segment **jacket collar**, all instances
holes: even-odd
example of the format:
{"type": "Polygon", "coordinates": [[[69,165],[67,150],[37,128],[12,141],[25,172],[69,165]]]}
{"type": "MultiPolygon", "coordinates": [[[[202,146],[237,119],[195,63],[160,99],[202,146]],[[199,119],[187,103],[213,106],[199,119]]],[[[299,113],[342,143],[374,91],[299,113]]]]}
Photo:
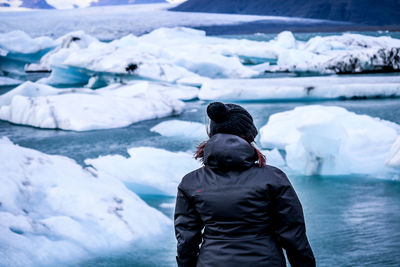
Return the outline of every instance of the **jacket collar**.
{"type": "Polygon", "coordinates": [[[253,147],[246,141],[240,137],[235,135],[227,134],[215,134],[208,140],[206,145],[204,149],[204,164],[211,168],[216,168],[226,170],[234,170],[247,169],[253,166],[257,159],[257,155],[253,147]]]}

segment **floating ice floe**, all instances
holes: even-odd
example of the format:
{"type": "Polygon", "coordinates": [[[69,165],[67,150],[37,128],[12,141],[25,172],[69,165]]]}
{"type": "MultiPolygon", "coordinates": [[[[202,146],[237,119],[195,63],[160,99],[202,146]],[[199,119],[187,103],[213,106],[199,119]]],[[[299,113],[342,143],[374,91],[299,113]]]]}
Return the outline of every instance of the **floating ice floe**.
{"type": "Polygon", "coordinates": [[[169,120],[160,123],[155,126],[151,128],[151,131],[156,132],[164,136],[171,137],[177,136],[180,137],[192,138],[200,140],[205,140],[208,138],[205,125],[200,123],[196,122],[177,120],[169,120]]]}
{"type": "Polygon", "coordinates": [[[27,34],[23,31],[17,30],[18,31],[13,31],[6,33],[0,33],[0,48],[5,51],[9,53],[18,54],[32,54],[48,49],[52,48],[56,46],[56,42],[52,39],[48,37],[44,37],[32,38],[27,34]]]}
{"type": "Polygon", "coordinates": [[[105,129],[123,127],[139,121],[179,114],[184,106],[184,103],[158,90],[150,90],[151,86],[147,86],[139,83],[128,86],[110,86],[95,91],[87,89],[58,89],[48,86],[27,82],[0,97],[0,119],[9,121],[13,123],[33,126],[43,128],[51,128],[81,131],[99,129],[105,129]]]}
{"type": "Polygon", "coordinates": [[[162,232],[171,225],[170,219],[155,209],[150,207],[134,193],[127,189],[121,181],[105,174],[96,174],[92,168],[83,168],[69,158],[61,156],[49,155],[13,144],[4,136],[0,141],[0,159],[1,163],[0,178],[0,251],[1,265],[8,266],[35,266],[42,265],[55,266],[59,262],[75,261],[81,257],[86,257],[105,250],[119,249],[138,239],[149,237],[162,232]]]}
{"type": "Polygon", "coordinates": [[[386,165],[392,167],[400,167],[400,137],[397,138],[397,139],[390,149],[389,155],[386,161],[386,165]]]}
{"type": "MultiPolygon", "coordinates": [[[[285,38],[279,38],[271,44],[272,48],[268,47],[266,42],[258,42],[245,40],[228,39],[204,36],[206,32],[187,28],[161,28],[140,37],[129,35],[109,43],[105,43],[96,41],[78,49],[64,49],[60,52],[50,52],[42,61],[41,65],[45,69],[51,66],[52,72],[51,76],[41,82],[53,84],[64,83],[68,81],[64,77],[72,76],[79,82],[86,81],[91,77],[104,83],[138,78],[174,82],[184,79],[198,79],[198,75],[213,78],[240,78],[256,76],[259,72],[241,64],[240,57],[252,57],[277,58],[277,50],[280,45],[285,46],[285,38]],[[58,60],[49,60],[55,56],[58,60]]],[[[36,65],[32,65],[33,70],[42,69],[36,65]]]]}
{"type": "Polygon", "coordinates": [[[341,74],[350,73],[377,72],[395,72],[400,70],[400,40],[386,36],[380,37],[375,37],[357,34],[344,34],[339,36],[315,37],[306,42],[297,41],[297,47],[289,49],[282,49],[278,56],[277,65],[265,65],[265,71],[270,72],[280,71],[301,72],[324,73],[337,73],[341,74]]]}
{"type": "Polygon", "coordinates": [[[9,86],[18,85],[22,83],[23,82],[19,80],[6,77],[4,77],[0,76],[0,86],[9,86]]]}
{"type": "Polygon", "coordinates": [[[40,63],[34,63],[25,65],[25,71],[30,72],[47,72],[51,70],[51,65],[57,66],[65,60],[65,57],[69,55],[70,51],[84,48],[88,47],[89,44],[98,40],[91,36],[86,34],[82,31],[75,31],[67,34],[57,39],[55,42],[57,46],[46,54],[41,58],[40,63]]]}
{"type": "Polygon", "coordinates": [[[55,41],[48,37],[44,37],[32,38],[24,32],[20,31],[13,31],[6,33],[0,33],[0,76],[2,71],[5,72],[20,76],[25,76],[24,69],[23,69],[25,64],[31,62],[35,62],[39,61],[42,56],[57,45],[55,41]]]}
{"type": "Polygon", "coordinates": [[[333,76],[324,76],[320,77],[279,78],[257,79],[208,79],[204,81],[199,94],[199,98],[205,100],[229,100],[233,101],[248,100],[293,100],[314,99],[318,100],[327,99],[365,98],[386,97],[400,97],[400,76],[385,76],[355,77],[333,76]]]}
{"type": "Polygon", "coordinates": [[[202,165],[193,158],[192,154],[184,152],[172,152],[161,149],[149,147],[128,148],[129,157],[118,155],[101,156],[95,159],[86,159],[85,163],[94,167],[99,175],[104,174],[117,178],[125,182],[130,189],[137,193],[158,194],[176,196],[177,187],[184,175],[193,170],[198,168],[202,165]]]}
{"type": "Polygon", "coordinates": [[[286,163],[289,168],[297,172],[308,175],[316,174],[327,175],[356,174],[372,174],[380,176],[391,170],[384,164],[391,165],[389,151],[393,144],[392,159],[395,163],[396,147],[393,143],[399,136],[400,128],[397,124],[364,115],[358,115],[343,108],[332,106],[311,105],[296,108],[292,110],[271,115],[267,124],[260,129],[261,136],[260,140],[263,148],[276,148],[286,151],[286,163]]]}

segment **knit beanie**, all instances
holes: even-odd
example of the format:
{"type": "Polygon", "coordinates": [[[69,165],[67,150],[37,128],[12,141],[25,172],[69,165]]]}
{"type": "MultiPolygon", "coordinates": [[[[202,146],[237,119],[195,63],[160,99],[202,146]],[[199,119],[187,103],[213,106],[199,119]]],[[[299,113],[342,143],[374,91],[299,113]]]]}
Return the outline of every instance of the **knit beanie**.
{"type": "Polygon", "coordinates": [[[220,102],[213,102],[208,105],[207,109],[207,113],[210,119],[210,137],[218,133],[223,133],[236,135],[244,138],[251,142],[254,140],[258,133],[257,129],[253,123],[253,119],[249,112],[239,105],[233,104],[224,104],[220,102]]]}

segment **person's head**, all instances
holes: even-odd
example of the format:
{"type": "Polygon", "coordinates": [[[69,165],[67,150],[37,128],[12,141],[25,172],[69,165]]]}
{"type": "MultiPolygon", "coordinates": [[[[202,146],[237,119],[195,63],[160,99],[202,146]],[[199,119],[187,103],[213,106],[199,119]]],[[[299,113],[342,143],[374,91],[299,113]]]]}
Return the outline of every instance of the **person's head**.
{"type": "MultiPolygon", "coordinates": [[[[241,106],[236,104],[226,104],[219,102],[213,102],[208,105],[207,110],[207,114],[210,120],[207,131],[208,135],[210,138],[216,134],[221,133],[236,135],[247,141],[254,149],[257,154],[259,166],[264,166],[266,162],[265,156],[252,144],[257,136],[258,132],[253,122],[253,119],[249,112],[241,106]]],[[[195,155],[196,160],[197,158],[203,159],[203,151],[207,142],[203,142],[199,147],[195,155]]]]}

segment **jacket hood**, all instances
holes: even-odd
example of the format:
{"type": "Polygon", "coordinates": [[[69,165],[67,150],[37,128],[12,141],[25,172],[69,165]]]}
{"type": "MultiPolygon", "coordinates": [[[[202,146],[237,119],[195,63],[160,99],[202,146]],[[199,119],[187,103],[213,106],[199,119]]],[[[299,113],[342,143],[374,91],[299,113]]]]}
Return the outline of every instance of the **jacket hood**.
{"type": "Polygon", "coordinates": [[[235,170],[246,169],[252,167],[257,159],[257,154],[252,146],[246,141],[242,138],[235,135],[227,134],[215,134],[208,140],[206,145],[204,149],[204,164],[211,168],[216,168],[226,170],[235,170]]]}

